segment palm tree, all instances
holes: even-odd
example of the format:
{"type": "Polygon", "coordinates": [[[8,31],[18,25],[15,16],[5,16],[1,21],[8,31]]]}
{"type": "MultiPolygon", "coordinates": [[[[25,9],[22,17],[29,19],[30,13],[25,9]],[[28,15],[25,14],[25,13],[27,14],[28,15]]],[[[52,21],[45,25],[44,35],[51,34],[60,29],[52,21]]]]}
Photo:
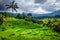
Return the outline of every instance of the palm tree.
{"type": "Polygon", "coordinates": [[[13,13],[13,10],[17,12],[16,8],[17,10],[19,8],[17,4],[16,2],[15,4],[15,0],[13,0],[10,4],[4,5],[8,7],[6,8],[9,9],[11,8],[13,13]]]}

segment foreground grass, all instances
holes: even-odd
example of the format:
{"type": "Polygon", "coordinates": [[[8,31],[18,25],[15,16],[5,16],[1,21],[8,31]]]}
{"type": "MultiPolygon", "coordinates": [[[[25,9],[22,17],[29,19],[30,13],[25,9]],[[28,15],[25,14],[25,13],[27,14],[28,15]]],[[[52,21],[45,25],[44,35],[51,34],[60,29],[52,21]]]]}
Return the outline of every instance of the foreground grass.
{"type": "Polygon", "coordinates": [[[11,18],[7,18],[9,19],[5,21],[1,27],[0,25],[0,40],[60,40],[60,33],[58,33],[47,27],[43,27],[42,25],[31,23],[33,22],[28,22],[22,19],[18,20],[20,19],[11,18]]]}

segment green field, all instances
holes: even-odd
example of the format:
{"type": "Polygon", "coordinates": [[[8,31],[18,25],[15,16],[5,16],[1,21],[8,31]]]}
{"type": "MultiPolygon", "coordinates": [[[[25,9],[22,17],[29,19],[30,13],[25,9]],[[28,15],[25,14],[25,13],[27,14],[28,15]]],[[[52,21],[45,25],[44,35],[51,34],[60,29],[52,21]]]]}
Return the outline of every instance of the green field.
{"type": "Polygon", "coordinates": [[[48,27],[44,26],[41,24],[39,24],[31,22],[26,21],[22,19],[9,18],[5,21],[4,22],[1,26],[0,24],[0,40],[60,40],[60,33],[56,32],[48,27]]]}

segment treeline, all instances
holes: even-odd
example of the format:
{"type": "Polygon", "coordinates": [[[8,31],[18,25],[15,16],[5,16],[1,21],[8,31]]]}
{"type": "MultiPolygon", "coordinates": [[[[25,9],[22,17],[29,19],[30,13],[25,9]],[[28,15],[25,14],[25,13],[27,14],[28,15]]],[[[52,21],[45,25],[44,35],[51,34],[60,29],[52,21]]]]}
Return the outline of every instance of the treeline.
{"type": "Polygon", "coordinates": [[[39,19],[51,18],[60,18],[60,15],[57,15],[53,16],[38,16],[34,18],[39,19]]]}
{"type": "Polygon", "coordinates": [[[21,13],[17,14],[18,15],[14,18],[23,19],[26,21],[32,22],[35,23],[39,23],[37,24],[42,23],[38,20],[40,19],[36,19],[38,18],[32,16],[32,13],[24,14],[26,13],[19,14],[21,13]]]}
{"type": "MultiPolygon", "coordinates": [[[[24,11],[22,14],[18,13],[15,17],[14,14],[5,12],[1,13],[0,14],[0,19],[3,19],[1,18],[5,19],[9,17],[14,17],[18,19],[23,19],[27,21],[35,23],[39,23],[39,20],[32,16],[32,13],[25,14],[24,11]]],[[[0,22],[1,22],[1,21],[0,20],[0,22]]]]}

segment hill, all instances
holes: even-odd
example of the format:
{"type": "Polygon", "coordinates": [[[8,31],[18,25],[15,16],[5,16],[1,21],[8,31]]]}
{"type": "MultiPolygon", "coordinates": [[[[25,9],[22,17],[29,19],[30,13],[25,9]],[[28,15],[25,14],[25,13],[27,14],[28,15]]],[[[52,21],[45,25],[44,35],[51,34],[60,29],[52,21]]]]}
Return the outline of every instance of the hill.
{"type": "Polygon", "coordinates": [[[60,40],[60,33],[58,33],[54,31],[48,27],[45,27],[40,24],[32,23],[33,22],[28,22],[22,19],[19,20],[19,19],[9,17],[6,21],[3,21],[5,22],[1,25],[0,26],[0,40],[60,40]]]}
{"type": "Polygon", "coordinates": [[[49,13],[43,14],[44,13],[40,14],[34,13],[32,15],[37,17],[38,16],[53,16],[60,15],[60,10],[58,10],[51,13],[49,13]]]}
{"type": "MultiPolygon", "coordinates": [[[[44,13],[40,14],[36,13],[32,13],[32,16],[35,17],[42,16],[49,17],[49,16],[53,17],[57,15],[60,15],[60,10],[58,10],[51,13],[50,13],[42,14],[44,13]]],[[[19,13],[13,13],[13,16],[15,16],[19,13]]],[[[12,14],[12,12],[8,12],[6,13],[12,14]]],[[[4,13],[5,12],[0,12],[0,13],[4,13]]],[[[26,16],[28,13],[25,13],[26,16]]]]}

